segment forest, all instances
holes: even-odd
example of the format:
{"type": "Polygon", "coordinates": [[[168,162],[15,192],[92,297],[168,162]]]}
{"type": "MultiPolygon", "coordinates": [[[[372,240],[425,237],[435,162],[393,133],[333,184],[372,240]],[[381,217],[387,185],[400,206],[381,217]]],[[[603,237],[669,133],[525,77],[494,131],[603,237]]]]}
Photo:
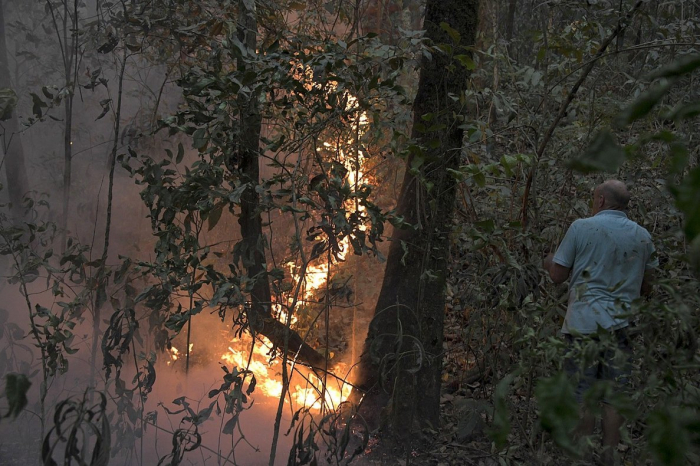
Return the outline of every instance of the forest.
{"type": "Polygon", "coordinates": [[[450,465],[700,464],[700,148],[700,0],[0,0],[0,466],[9,465],[450,465]],[[560,331],[574,289],[552,280],[542,261],[557,250],[572,222],[594,215],[601,182],[620,179],[632,195],[626,215],[650,233],[658,262],[649,292],[625,306],[630,349],[624,390],[610,380],[597,381],[579,398],[567,364],[599,364],[603,354],[621,355],[617,343],[603,334],[567,344],[560,331]],[[582,411],[600,417],[612,410],[622,416],[621,441],[610,449],[600,445],[605,423],[589,435],[580,435],[582,411]]]}

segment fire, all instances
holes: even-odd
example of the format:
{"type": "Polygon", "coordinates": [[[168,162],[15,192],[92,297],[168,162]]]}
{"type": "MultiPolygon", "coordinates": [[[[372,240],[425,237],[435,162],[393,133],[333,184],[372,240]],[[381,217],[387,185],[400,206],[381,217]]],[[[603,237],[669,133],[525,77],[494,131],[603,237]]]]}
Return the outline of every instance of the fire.
{"type": "MultiPolygon", "coordinates": [[[[227,352],[221,355],[221,361],[227,365],[250,370],[256,377],[256,391],[267,397],[278,398],[282,395],[283,387],[281,380],[280,359],[270,360],[269,349],[273,345],[264,337],[260,337],[262,344],[255,342],[248,336],[241,339],[237,338],[232,340],[227,352]]],[[[335,409],[351,394],[351,385],[331,374],[322,378],[312,372],[304,374],[296,371],[292,374],[289,386],[289,396],[285,397],[285,402],[291,402],[299,407],[305,407],[319,411],[324,408],[335,409]]],[[[356,114],[347,138],[325,143],[318,149],[332,154],[343,163],[348,172],[348,180],[355,190],[365,181],[366,175],[362,170],[366,158],[365,154],[360,148],[359,140],[366,132],[370,122],[366,112],[360,110],[358,99],[347,93],[345,112],[356,114]],[[345,149],[348,147],[355,147],[352,152],[345,149]]],[[[316,264],[308,264],[302,277],[298,264],[291,263],[287,264],[292,278],[297,285],[302,281],[303,289],[297,307],[316,296],[327,284],[331,264],[327,262],[316,264]]],[[[272,303],[272,315],[282,323],[295,325],[298,319],[294,314],[292,298],[286,304],[280,303],[272,303]],[[287,315],[291,310],[291,320],[287,315]]],[[[318,85],[313,82],[313,69],[292,59],[290,72],[308,88],[318,85]]],[[[337,258],[342,261],[350,247],[350,237],[344,237],[341,242],[342,251],[337,258]]],[[[348,207],[363,211],[364,207],[356,203],[348,207]]],[[[334,84],[330,82],[329,87],[334,88],[334,84]]]]}
{"type": "MultiPolygon", "coordinates": [[[[171,363],[177,361],[180,357],[180,352],[175,346],[171,346],[171,347],[168,351],[171,360],[166,363],[167,365],[171,365],[171,363]]],[[[194,343],[190,343],[189,346],[189,353],[192,354],[193,347],[194,343]]]]}
{"type": "MultiPolygon", "coordinates": [[[[295,282],[298,283],[302,279],[304,283],[303,299],[307,300],[315,296],[317,291],[322,289],[326,284],[329,268],[329,264],[324,262],[316,265],[308,265],[304,276],[300,277],[297,271],[298,268],[296,264],[290,262],[288,265],[290,272],[295,282]]],[[[346,239],[344,242],[344,251],[348,249],[346,244],[350,242],[346,239]]]]}
{"type": "MultiPolygon", "coordinates": [[[[250,339],[242,339],[236,338],[232,340],[232,345],[228,347],[229,351],[221,356],[221,360],[228,365],[240,368],[246,368],[254,374],[257,380],[256,391],[262,393],[265,397],[278,398],[282,395],[283,387],[282,382],[278,380],[280,360],[269,361],[267,350],[271,345],[265,337],[261,337],[262,344],[251,345],[250,339]],[[253,345],[252,357],[248,357],[247,351],[253,345]],[[245,350],[238,350],[233,347],[245,348],[245,350]]],[[[290,384],[290,396],[285,399],[287,403],[291,399],[295,407],[305,407],[316,410],[321,410],[324,406],[331,409],[335,409],[350,395],[351,386],[343,381],[332,383],[336,377],[329,377],[324,389],[324,382],[317,376],[311,372],[304,376],[304,383],[290,384]]],[[[303,376],[299,373],[292,374],[292,381],[303,376]]]]}
{"type": "Polygon", "coordinates": [[[313,408],[311,409],[320,410],[324,404],[331,409],[337,409],[341,403],[349,397],[352,388],[348,383],[341,382],[338,387],[333,387],[330,379],[326,380],[325,391],[323,380],[319,379],[315,374],[310,373],[307,379],[307,385],[303,387],[299,385],[295,385],[295,391],[292,396],[298,405],[313,408]],[[321,402],[325,399],[325,403],[321,402]]]}

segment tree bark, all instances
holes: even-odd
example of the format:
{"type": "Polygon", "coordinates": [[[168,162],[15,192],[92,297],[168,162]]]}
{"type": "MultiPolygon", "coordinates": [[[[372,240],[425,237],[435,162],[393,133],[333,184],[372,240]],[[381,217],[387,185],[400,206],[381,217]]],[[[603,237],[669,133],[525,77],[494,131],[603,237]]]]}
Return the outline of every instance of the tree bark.
{"type": "MultiPolygon", "coordinates": [[[[265,250],[267,246],[263,232],[259,198],[256,188],[259,183],[259,158],[262,118],[257,95],[253,93],[248,96],[242,93],[237,97],[240,105],[239,163],[238,170],[243,182],[248,185],[241,197],[241,211],[239,219],[242,239],[241,249],[243,265],[246,269],[249,278],[254,281],[250,294],[250,304],[248,319],[252,331],[266,336],[276,347],[288,349],[292,353],[298,353],[299,358],[313,367],[324,368],[326,358],[304,342],[300,335],[287,329],[285,325],[274,318],[271,312],[271,294],[267,271],[265,250]]],[[[242,5],[238,33],[239,40],[245,45],[250,53],[255,53],[257,25],[256,17],[252,0],[241,0],[242,5]]],[[[238,66],[246,66],[243,62],[238,66]]]]}
{"type": "MultiPolygon", "coordinates": [[[[29,190],[29,185],[25,162],[25,157],[22,143],[19,133],[19,126],[15,110],[12,116],[2,124],[3,128],[2,138],[5,169],[8,193],[11,206],[11,213],[15,222],[21,224],[23,220],[22,200],[29,190]]],[[[2,0],[0,0],[0,88],[12,88],[10,76],[5,29],[4,6],[2,0]]]]}
{"type": "MultiPolygon", "coordinates": [[[[447,260],[456,184],[448,169],[456,169],[459,164],[463,135],[459,118],[463,111],[457,98],[465,87],[467,72],[457,61],[445,54],[434,53],[431,61],[424,58],[421,67],[418,92],[414,103],[413,140],[423,148],[421,156],[413,155],[408,160],[396,213],[415,228],[394,230],[382,287],[359,364],[357,386],[366,393],[360,407],[360,413],[373,427],[379,423],[378,414],[385,407],[389,408],[386,419],[391,431],[406,439],[415,435],[417,429],[427,426],[438,427],[447,260]],[[418,157],[426,161],[417,169],[418,157]],[[439,125],[434,131],[424,128],[439,125]]],[[[425,20],[426,37],[436,44],[454,42],[440,24],[447,23],[460,34],[460,45],[474,45],[478,16],[479,0],[427,0],[425,20]]]]}

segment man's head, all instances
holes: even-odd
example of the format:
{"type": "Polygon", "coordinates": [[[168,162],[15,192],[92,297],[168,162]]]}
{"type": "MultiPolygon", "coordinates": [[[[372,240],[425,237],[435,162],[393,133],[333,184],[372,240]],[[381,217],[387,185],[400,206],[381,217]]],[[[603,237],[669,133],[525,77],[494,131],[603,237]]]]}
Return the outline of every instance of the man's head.
{"type": "Polygon", "coordinates": [[[595,188],[593,195],[593,204],[592,209],[594,215],[603,210],[626,210],[630,199],[630,194],[625,184],[618,180],[607,180],[595,188]]]}

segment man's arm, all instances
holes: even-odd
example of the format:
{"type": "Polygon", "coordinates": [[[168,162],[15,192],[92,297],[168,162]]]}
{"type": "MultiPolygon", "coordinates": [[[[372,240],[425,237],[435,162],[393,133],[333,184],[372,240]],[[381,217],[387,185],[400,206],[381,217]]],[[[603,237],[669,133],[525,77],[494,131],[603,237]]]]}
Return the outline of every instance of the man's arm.
{"type": "Polygon", "coordinates": [[[560,284],[567,280],[571,271],[571,267],[565,267],[561,265],[554,262],[553,261],[554,254],[550,253],[546,257],[544,261],[544,269],[548,272],[550,277],[555,284],[560,284]]]}

